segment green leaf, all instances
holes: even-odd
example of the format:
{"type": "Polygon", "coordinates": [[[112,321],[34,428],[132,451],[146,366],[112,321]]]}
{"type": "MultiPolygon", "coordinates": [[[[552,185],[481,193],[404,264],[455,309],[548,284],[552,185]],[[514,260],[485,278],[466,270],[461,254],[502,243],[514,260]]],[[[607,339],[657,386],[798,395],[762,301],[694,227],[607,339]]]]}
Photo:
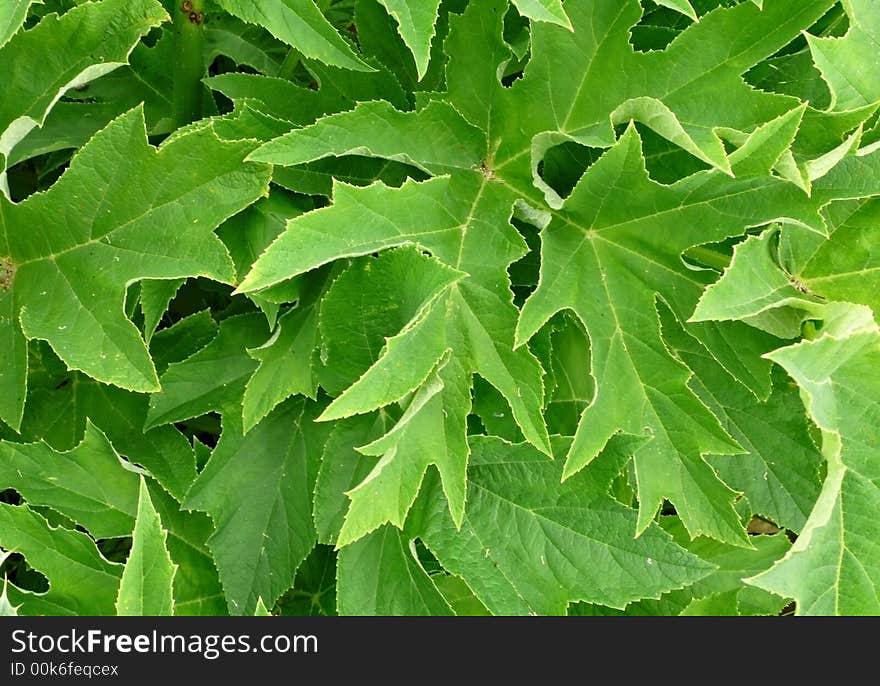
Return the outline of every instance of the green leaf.
{"type": "Polygon", "coordinates": [[[217,4],[231,14],[249,23],[262,25],[277,38],[292,46],[307,57],[318,60],[326,64],[354,70],[370,71],[371,67],[360,60],[331,24],[324,17],[312,0],[264,0],[258,4],[244,0],[217,0],[217,4]]]}
{"type": "Polygon", "coordinates": [[[259,598],[271,606],[292,584],[296,570],[315,545],[316,536],[312,515],[312,495],[326,429],[312,422],[319,410],[314,404],[300,398],[285,402],[244,437],[240,419],[233,414],[224,415],[223,435],[209,462],[191,488],[184,506],[207,512],[215,522],[215,532],[207,542],[215,558],[231,614],[252,614],[259,598]]]}
{"type": "Polygon", "coordinates": [[[183,511],[180,503],[154,484],[149,484],[151,500],[168,534],[166,541],[168,551],[174,564],[177,568],[173,578],[174,615],[216,616],[227,614],[227,607],[213,557],[207,545],[207,541],[214,529],[209,517],[203,513],[183,511]]]}
{"type": "Polygon", "coordinates": [[[548,22],[572,29],[572,25],[568,18],[560,0],[513,0],[514,4],[523,15],[537,21],[548,22]]]}
{"type": "MultiPolygon", "coordinates": [[[[596,386],[594,401],[582,416],[566,465],[567,477],[595,458],[613,435],[621,431],[651,438],[634,455],[640,502],[640,531],[649,523],[664,497],[679,505],[681,517],[693,535],[704,532],[728,543],[745,543],[741,525],[731,506],[733,495],[700,456],[705,453],[728,454],[740,450],[687,386],[690,372],[670,356],[660,338],[655,302],[656,293],[681,317],[691,312],[700,292],[703,274],[686,269],[678,257],[691,241],[719,239],[739,231],[764,208],[771,220],[778,202],[788,201],[791,208],[804,204],[793,186],[762,179],[731,181],[718,172],[703,172],[671,186],[660,186],[647,178],[638,135],[631,126],[616,145],[589,169],[565,203],[566,217],[554,220],[542,234],[542,260],[540,284],[523,307],[518,327],[518,341],[528,340],[554,313],[568,306],[583,322],[591,341],[591,367],[596,386]],[[639,196],[641,206],[622,200],[639,196]],[[688,227],[693,227],[694,237],[688,238],[688,227]],[[605,199],[597,206],[593,198],[605,199]]],[[[805,222],[810,220],[809,210],[804,209],[805,222]]]]}
{"type": "Polygon", "coordinates": [[[383,411],[375,414],[362,415],[335,422],[324,447],[314,493],[314,518],[319,543],[335,544],[349,508],[350,500],[346,494],[364,480],[376,465],[378,459],[357,452],[357,448],[376,440],[389,431],[393,425],[393,418],[383,411]]]}
{"type": "MultiPolygon", "coordinates": [[[[18,611],[19,607],[13,605],[8,596],[8,579],[4,576],[3,583],[3,588],[1,593],[0,591],[0,616],[6,617],[13,616],[18,616],[18,611]]],[[[0,564],[3,564],[11,553],[0,553],[0,564]]]]}
{"type": "Polygon", "coordinates": [[[496,81],[497,100],[492,133],[495,172],[524,191],[530,177],[542,191],[549,205],[559,207],[562,198],[540,178],[538,167],[548,148],[569,140],[584,145],[606,147],[613,143],[613,125],[635,119],[707,164],[729,173],[730,164],[720,138],[722,127],[746,132],[799,106],[797,99],[754,90],[744,83],[740,75],[793,40],[831,7],[830,0],[806,3],[795,0],[782,0],[760,11],[748,2],[710,12],[679,35],[664,51],[636,53],[629,41],[629,31],[642,14],[637,0],[576,0],[565,5],[575,31],[540,23],[532,27],[532,58],[524,76],[504,92],[496,81]],[[623,79],[616,76],[622,73],[632,77],[623,79]]]}
{"type": "Polygon", "coordinates": [[[7,589],[11,602],[19,606],[20,614],[29,615],[95,616],[116,614],[114,605],[123,567],[105,560],[90,537],[83,533],[61,527],[53,527],[40,515],[24,505],[18,506],[0,503],[0,547],[22,553],[32,568],[45,575],[49,582],[49,590],[44,593],[24,592],[11,585],[7,589]]]}
{"type": "Polygon", "coordinates": [[[176,568],[169,555],[166,543],[167,534],[150,498],[145,479],[141,477],[136,521],[134,526],[132,547],[123,571],[116,603],[117,613],[121,616],[170,616],[172,612],[172,586],[176,568]]]}
{"type": "MultiPolygon", "coordinates": [[[[104,0],[97,3],[88,3],[75,8],[61,16],[48,15],[34,28],[14,36],[0,50],[0,72],[6,74],[3,99],[0,103],[0,172],[4,171],[11,151],[34,127],[41,126],[48,112],[67,90],[84,85],[126,63],[129,55],[142,35],[169,17],[157,0],[104,0]]],[[[4,174],[0,179],[0,188],[8,193],[4,174]]],[[[15,5],[29,5],[16,0],[15,5]]],[[[14,6],[3,13],[16,11],[14,6]]],[[[0,28],[5,23],[0,16],[0,28]]]]}
{"type": "Polygon", "coordinates": [[[698,18],[694,9],[689,0],[658,0],[656,4],[673,9],[683,14],[696,22],[698,18]]]}
{"type": "MultiPolygon", "coordinates": [[[[459,521],[464,506],[465,420],[469,407],[470,375],[477,373],[502,392],[526,438],[546,451],[547,441],[541,410],[543,395],[540,366],[528,350],[512,351],[515,310],[511,304],[506,266],[522,254],[522,240],[508,222],[512,200],[505,189],[495,185],[479,174],[470,171],[450,181],[443,177],[421,184],[405,183],[399,190],[376,185],[360,190],[337,184],[333,206],[292,219],[287,229],[258,260],[238,290],[251,291],[270,286],[341,257],[352,257],[414,242],[440,260],[471,277],[454,286],[413,319],[388,344],[381,358],[355,383],[334,401],[322,417],[323,421],[367,412],[399,400],[421,386],[448,349],[454,352],[444,370],[443,393],[426,405],[428,415],[442,419],[446,441],[456,436],[457,455],[444,478],[454,518],[459,521]],[[481,244],[490,239],[502,253],[489,261],[481,244]],[[357,224],[359,236],[347,236],[347,227],[357,224]],[[457,425],[447,420],[457,416],[457,425]]],[[[377,517],[353,530],[359,535],[383,522],[377,517]]],[[[392,520],[399,523],[406,510],[400,507],[392,520]]],[[[406,504],[419,484],[409,484],[406,504]]]]}
{"type": "Polygon", "coordinates": [[[0,47],[7,43],[10,39],[19,29],[25,21],[30,6],[36,0],[11,0],[0,7],[0,47]]]}
{"type": "Polygon", "coordinates": [[[861,106],[875,104],[880,98],[880,86],[878,80],[880,73],[873,59],[880,47],[880,9],[871,0],[848,0],[844,5],[849,15],[850,27],[846,35],[840,38],[820,38],[807,34],[807,38],[814,61],[831,91],[832,109],[842,111],[851,110],[861,106]]]}
{"type": "Polygon", "coordinates": [[[191,356],[180,362],[172,364],[162,376],[162,392],[151,395],[145,428],[147,429],[200,416],[213,411],[224,413],[231,408],[240,412],[240,398],[248,381],[258,367],[258,363],[245,353],[245,349],[258,347],[265,342],[268,336],[264,317],[255,312],[229,318],[221,322],[218,334],[209,344],[191,356]]]}
{"type": "Polygon", "coordinates": [[[144,318],[144,337],[148,345],[171,301],[184,282],[183,278],[170,280],[144,280],[141,284],[140,303],[144,318]]]}
{"type": "Polygon", "coordinates": [[[783,366],[801,387],[809,413],[823,433],[823,452],[827,461],[827,476],[818,500],[798,539],[787,556],[771,569],[748,580],[755,585],[781,595],[794,597],[799,615],[872,615],[880,612],[880,544],[873,534],[875,515],[880,504],[880,468],[875,427],[880,419],[880,405],[874,392],[880,379],[880,331],[874,323],[870,328],[829,332],[818,339],[783,348],[771,354],[771,359],[783,366]]]}
{"type": "MultiPolygon", "coordinates": [[[[14,271],[11,290],[16,315],[0,323],[7,336],[46,340],[70,368],[79,369],[97,380],[138,391],[158,391],[158,379],[142,337],[121,310],[127,284],[142,278],[168,279],[201,275],[228,282],[234,278],[228,252],[211,232],[218,224],[265,192],[268,171],[259,165],[241,165],[250,147],[249,143],[221,143],[207,126],[169,140],[157,151],[146,141],[142,109],[122,116],[97,135],[80,151],[63,177],[48,191],[15,205],[0,197],[0,252],[14,271]],[[64,225],[63,235],[52,228],[64,225]]],[[[3,379],[15,398],[24,384],[26,368],[17,359],[13,373],[3,379]]],[[[21,409],[2,418],[13,426],[20,424],[21,409]]]]}
{"type": "Polygon", "coordinates": [[[405,43],[412,53],[415,60],[419,81],[423,78],[427,71],[431,50],[431,43],[434,36],[441,0],[379,0],[398,24],[399,32],[405,43]]]}
{"type": "Polygon", "coordinates": [[[213,16],[205,26],[205,70],[220,55],[227,56],[240,65],[246,65],[262,73],[272,76],[276,75],[289,49],[262,27],[249,25],[229,15],[213,16]]]}
{"type": "Polygon", "coordinates": [[[387,103],[379,102],[362,103],[351,111],[326,117],[309,127],[295,130],[262,146],[250,156],[251,160],[289,166],[311,162],[332,155],[358,154],[381,157],[411,164],[428,171],[442,171],[444,167],[471,169],[479,166],[485,143],[485,135],[466,122],[456,110],[446,103],[434,101],[418,112],[399,112],[387,103]]]}
{"type": "Polygon", "coordinates": [[[123,462],[103,433],[88,422],[83,440],[76,448],[66,453],[59,453],[44,443],[19,444],[6,441],[0,442],[0,482],[3,488],[14,488],[25,497],[30,504],[48,506],[84,526],[97,538],[128,536],[132,531],[137,504],[138,477],[133,467],[123,462]]]}
{"type": "Polygon", "coordinates": [[[390,432],[370,444],[359,448],[362,453],[381,458],[364,480],[347,493],[351,504],[336,543],[338,549],[358,539],[388,521],[402,529],[407,514],[417,495],[428,467],[435,464],[441,476],[444,491],[455,521],[460,522],[464,512],[467,462],[469,452],[466,433],[462,431],[470,405],[468,390],[455,383],[463,374],[447,359],[441,359],[436,369],[414,394],[401,418],[390,432]]]}
{"type": "MultiPolygon", "coordinates": [[[[787,603],[786,599],[747,586],[743,581],[748,577],[766,570],[790,549],[791,544],[783,533],[750,537],[754,550],[730,546],[704,538],[689,542],[685,531],[681,527],[675,540],[690,552],[717,566],[717,570],[683,591],[671,594],[680,596],[672,602],[684,602],[687,597],[691,598],[680,614],[687,615],[704,615],[719,611],[719,607],[710,605],[724,599],[729,611],[736,615],[749,614],[777,614],[787,603]]],[[[675,535],[675,523],[665,524],[666,530],[675,535]]]]}
{"type": "MultiPolygon", "coordinates": [[[[867,305],[876,313],[880,313],[880,247],[872,238],[872,233],[880,220],[880,201],[873,198],[847,203],[836,203],[827,210],[830,235],[827,240],[815,246],[810,245],[804,259],[795,260],[786,267],[792,274],[792,280],[811,293],[828,300],[850,302],[867,305]]],[[[799,235],[791,238],[806,243],[799,235]]]]}
{"type": "MultiPolygon", "coordinates": [[[[174,427],[161,427],[144,433],[142,429],[148,406],[148,399],[144,396],[101,384],[78,372],[70,372],[46,345],[32,345],[28,393],[29,399],[20,429],[21,439],[25,441],[44,441],[57,450],[70,450],[82,441],[88,421],[104,433],[118,452],[147,470],[171,493],[181,499],[195,476],[195,467],[191,445],[174,427]]],[[[187,331],[195,339],[198,332],[191,328],[187,331]]],[[[167,337],[160,334],[157,340],[167,337]]]]}
{"type": "Polygon", "coordinates": [[[251,429],[280,403],[294,395],[303,395],[316,400],[317,394],[317,385],[313,372],[313,358],[317,337],[317,318],[314,309],[305,307],[290,310],[280,318],[273,336],[261,346],[248,351],[252,358],[259,361],[259,366],[248,381],[243,396],[243,416],[245,433],[251,429]]]}
{"type": "Polygon", "coordinates": [[[388,525],[342,550],[339,555],[338,570],[337,607],[341,615],[390,615],[417,616],[421,615],[438,616],[455,614],[417,559],[413,549],[398,530],[388,525]]]}
{"type": "Polygon", "coordinates": [[[876,590],[880,577],[880,548],[870,534],[870,513],[880,505],[880,492],[873,427],[880,409],[871,390],[877,384],[877,362],[880,355],[880,332],[870,309],[864,306],[821,301],[790,286],[789,278],[775,262],[769,248],[772,231],[744,243],[739,258],[701,302],[704,317],[740,316],[749,319],[764,315],[762,322],[779,310],[795,321],[820,320],[819,337],[776,350],[767,356],[785,368],[799,386],[809,414],[822,433],[822,452],[826,461],[826,477],[817,500],[791,551],[773,568],[748,580],[759,587],[796,600],[798,614],[828,615],[876,613],[880,607],[876,590]],[[742,278],[761,285],[756,294],[741,285],[742,278]],[[754,268],[767,280],[758,283],[752,276],[754,268]],[[751,253],[752,263],[744,261],[751,253]]]}
{"type": "MultiPolygon", "coordinates": [[[[512,445],[492,437],[471,437],[472,453],[468,473],[469,481],[468,506],[461,530],[457,531],[435,490],[422,511],[416,510],[407,530],[422,539],[447,571],[459,575],[494,614],[564,614],[568,604],[581,599],[621,608],[631,601],[686,586],[707,575],[713,567],[682,549],[654,524],[636,539],[636,513],[606,494],[608,483],[624,465],[629,447],[626,441],[619,442],[620,450],[600,469],[591,467],[561,484],[562,466],[526,444],[512,445]]],[[[567,440],[559,440],[555,447],[564,451],[567,440]]]]}
{"type": "Polygon", "coordinates": [[[800,532],[820,492],[821,482],[819,474],[822,458],[809,433],[809,428],[798,394],[784,378],[776,377],[773,392],[765,402],[759,403],[730,377],[693,338],[686,335],[670,316],[663,316],[662,321],[664,339],[694,373],[691,385],[695,392],[720,420],[722,425],[744,449],[744,454],[729,456],[710,456],[708,461],[727,484],[747,496],[752,513],[768,518],[779,526],[800,532]]]}

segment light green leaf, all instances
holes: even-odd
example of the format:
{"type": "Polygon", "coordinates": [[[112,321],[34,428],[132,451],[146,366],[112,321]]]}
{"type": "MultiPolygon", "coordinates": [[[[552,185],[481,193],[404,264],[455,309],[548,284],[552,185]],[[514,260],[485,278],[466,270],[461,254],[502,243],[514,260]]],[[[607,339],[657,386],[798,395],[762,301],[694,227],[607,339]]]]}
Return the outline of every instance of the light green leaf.
{"type": "MultiPolygon", "coordinates": [[[[795,261],[788,265],[793,280],[817,296],[830,300],[858,303],[871,307],[875,314],[880,313],[880,247],[874,237],[877,228],[880,224],[880,201],[867,199],[848,203],[836,203],[827,211],[830,234],[828,240],[810,248],[804,259],[795,261]]],[[[798,236],[792,236],[792,240],[803,240],[798,236]]]]}
{"type": "Polygon", "coordinates": [[[341,615],[417,616],[421,615],[438,616],[455,614],[417,559],[414,550],[399,530],[386,526],[342,550],[339,555],[338,568],[337,608],[341,615]]]}
{"type": "Polygon", "coordinates": [[[0,7],[0,47],[2,47],[19,29],[23,24],[27,16],[28,10],[31,4],[35,2],[42,2],[42,0],[9,0],[0,7]]]}
{"type": "Polygon", "coordinates": [[[371,71],[371,67],[358,58],[349,45],[326,19],[312,0],[261,0],[260,4],[247,0],[216,0],[224,10],[248,23],[262,25],[273,35],[296,49],[307,57],[318,60],[326,64],[354,70],[371,71]]]}
{"type": "Polygon", "coordinates": [[[86,534],[61,527],[53,527],[40,515],[24,505],[18,506],[0,503],[0,547],[21,553],[31,567],[43,574],[49,580],[49,590],[44,593],[24,592],[11,585],[7,589],[11,602],[19,607],[20,615],[95,616],[116,614],[114,606],[123,566],[109,562],[102,557],[93,540],[86,534]]]}
{"type": "Polygon", "coordinates": [[[324,447],[314,493],[314,517],[319,543],[335,544],[349,507],[350,501],[346,493],[362,482],[376,465],[378,459],[357,452],[357,448],[372,442],[388,432],[393,424],[393,418],[387,413],[383,411],[374,414],[357,416],[335,422],[324,447]]]}
{"type": "Polygon", "coordinates": [[[846,35],[840,38],[820,38],[807,34],[807,39],[815,62],[831,91],[832,109],[842,111],[850,110],[866,105],[874,105],[880,98],[880,71],[877,67],[875,57],[880,47],[880,8],[870,0],[848,0],[843,4],[849,15],[850,28],[846,35]]]}
{"type": "MultiPolygon", "coordinates": [[[[14,270],[11,289],[16,315],[0,322],[0,329],[20,328],[26,337],[46,340],[70,368],[79,369],[98,380],[136,391],[158,391],[158,379],[146,347],[134,324],[126,319],[122,308],[126,285],[142,278],[169,279],[201,275],[228,282],[234,278],[228,252],[212,232],[219,223],[265,193],[269,171],[259,165],[241,165],[250,143],[220,142],[206,126],[172,138],[157,151],[147,143],[141,109],[123,115],[98,134],[76,156],[69,169],[51,189],[14,206],[0,196],[0,254],[14,270]]],[[[6,378],[4,392],[21,393],[26,368],[17,366],[6,378]]],[[[3,417],[5,421],[18,427],[21,414],[3,417]]]]}
{"type": "Polygon", "coordinates": [[[783,366],[801,387],[810,416],[823,432],[823,452],[828,463],[826,480],[818,500],[798,539],[787,556],[771,569],[748,580],[755,585],[781,595],[795,597],[799,615],[877,615],[880,611],[880,543],[876,535],[876,513],[880,507],[880,473],[876,427],[880,421],[880,404],[874,391],[880,382],[880,331],[875,324],[869,329],[833,330],[813,341],[805,341],[771,353],[771,359],[783,366]]]}
{"type": "Polygon", "coordinates": [[[681,13],[693,20],[697,21],[698,18],[689,0],[657,0],[657,5],[668,7],[681,13]]]}
{"type": "Polygon", "coordinates": [[[426,74],[431,51],[431,43],[434,36],[441,0],[379,0],[397,23],[400,35],[412,53],[416,63],[418,77],[420,81],[426,74]]]}
{"type": "Polygon", "coordinates": [[[138,476],[133,467],[125,465],[104,434],[88,422],[83,441],[70,452],[59,453],[44,443],[19,444],[6,441],[0,442],[0,487],[17,489],[30,504],[47,506],[83,525],[97,538],[128,536],[132,531],[137,505],[138,476]]]}
{"type": "Polygon", "coordinates": [[[177,567],[170,558],[166,544],[167,533],[151,501],[146,481],[141,477],[136,521],[134,526],[132,547],[123,571],[116,603],[117,613],[121,616],[170,616],[173,610],[172,586],[177,567]]]}
{"type": "Polygon", "coordinates": [[[548,22],[562,26],[572,30],[572,25],[562,5],[561,0],[513,0],[513,3],[522,14],[534,20],[542,22],[548,22]]]}
{"type": "Polygon", "coordinates": [[[274,335],[262,346],[248,350],[252,358],[259,361],[259,366],[248,381],[243,394],[243,409],[244,431],[248,432],[275,407],[289,397],[295,395],[303,395],[316,400],[317,384],[313,371],[313,360],[317,339],[317,315],[312,307],[298,307],[290,310],[278,320],[274,335]]]}
{"type": "Polygon", "coordinates": [[[401,529],[419,490],[428,467],[433,463],[437,467],[454,521],[459,524],[464,514],[467,464],[469,451],[466,434],[463,430],[470,407],[470,396],[467,388],[455,382],[464,376],[447,357],[438,362],[437,369],[414,394],[403,415],[391,431],[369,445],[358,448],[361,453],[381,458],[366,478],[347,494],[352,501],[336,543],[338,549],[357,540],[388,521],[401,529]]]}
{"type": "Polygon", "coordinates": [[[251,160],[289,166],[311,162],[332,155],[347,155],[354,154],[381,157],[414,165],[429,172],[441,172],[446,167],[473,169],[479,165],[485,150],[485,135],[467,123],[457,111],[446,103],[435,101],[416,112],[399,112],[386,102],[363,102],[352,111],[329,116],[308,127],[295,130],[262,146],[250,156],[251,160]]]}
{"type": "MultiPolygon", "coordinates": [[[[157,0],[104,0],[74,8],[62,16],[49,15],[31,30],[15,35],[0,50],[0,73],[4,73],[4,96],[0,104],[0,172],[4,171],[11,151],[34,127],[41,126],[48,112],[67,90],[85,84],[123,65],[142,35],[169,17],[157,0]]],[[[0,179],[0,189],[7,194],[5,174],[0,179]]],[[[16,0],[15,5],[27,5],[16,0]]],[[[0,16],[0,28],[4,25],[0,16]]]]}

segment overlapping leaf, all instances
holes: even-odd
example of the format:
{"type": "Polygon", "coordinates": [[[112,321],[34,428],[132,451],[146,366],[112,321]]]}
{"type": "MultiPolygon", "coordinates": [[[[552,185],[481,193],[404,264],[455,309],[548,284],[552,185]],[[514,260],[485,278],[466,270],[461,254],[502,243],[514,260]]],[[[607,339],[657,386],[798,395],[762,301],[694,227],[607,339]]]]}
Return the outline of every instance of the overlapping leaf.
{"type": "Polygon", "coordinates": [[[880,609],[877,590],[880,579],[880,556],[872,514],[880,504],[879,465],[875,427],[878,410],[876,395],[880,335],[872,311],[863,305],[824,302],[794,287],[789,276],[776,264],[770,241],[775,235],[771,232],[743,243],[736,259],[722,279],[705,294],[696,313],[703,317],[739,317],[764,325],[781,320],[790,326],[805,320],[821,322],[819,337],[776,350],[768,355],[797,381],[811,418],[822,431],[822,451],[828,467],[823,487],[795,545],[782,561],[750,581],[759,587],[796,598],[798,614],[876,614],[880,609]]]}
{"type": "Polygon", "coordinates": [[[873,516],[878,507],[878,286],[880,163],[876,48],[880,11],[865,0],[448,0],[200,2],[189,33],[167,23],[167,1],[14,2],[0,8],[0,64],[8,75],[0,101],[0,488],[0,614],[619,614],[752,615],[801,614],[879,613],[880,556],[873,516]],[[188,93],[195,106],[184,128],[174,106],[188,93]]]}
{"type": "Polygon", "coordinates": [[[12,274],[0,297],[5,315],[0,326],[9,357],[4,372],[2,418],[17,427],[22,413],[27,364],[24,338],[46,340],[69,367],[80,369],[97,380],[137,391],[158,390],[158,379],[146,347],[135,326],[125,318],[122,308],[127,284],[141,278],[173,278],[200,275],[227,282],[235,278],[227,250],[212,233],[217,224],[264,194],[269,174],[261,165],[241,165],[250,143],[221,143],[209,128],[196,129],[156,150],[146,140],[142,110],[134,110],[113,122],[82,149],[65,175],[47,192],[15,205],[0,197],[2,259],[12,274]]]}

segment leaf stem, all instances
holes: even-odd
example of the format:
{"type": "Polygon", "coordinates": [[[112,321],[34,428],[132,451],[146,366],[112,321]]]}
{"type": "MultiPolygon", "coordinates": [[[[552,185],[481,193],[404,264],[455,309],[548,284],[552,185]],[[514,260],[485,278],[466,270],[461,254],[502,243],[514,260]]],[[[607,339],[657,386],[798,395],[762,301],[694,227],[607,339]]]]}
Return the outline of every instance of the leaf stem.
{"type": "Polygon", "coordinates": [[[173,66],[173,116],[177,127],[184,126],[198,119],[201,115],[203,92],[201,81],[204,75],[203,57],[204,35],[205,0],[176,0],[177,4],[174,13],[174,20],[176,40],[175,53],[175,62],[173,66]]]}
{"type": "Polygon", "coordinates": [[[727,269],[730,263],[730,256],[702,246],[695,246],[690,248],[686,251],[686,255],[690,258],[704,265],[723,272],[727,269]]]}
{"type": "Polygon", "coordinates": [[[816,321],[812,320],[805,320],[802,325],[802,336],[804,340],[811,341],[816,339],[818,333],[818,329],[816,321]]]}
{"type": "Polygon", "coordinates": [[[277,77],[282,79],[291,80],[301,60],[301,53],[295,48],[291,47],[288,53],[278,69],[277,77]]]}

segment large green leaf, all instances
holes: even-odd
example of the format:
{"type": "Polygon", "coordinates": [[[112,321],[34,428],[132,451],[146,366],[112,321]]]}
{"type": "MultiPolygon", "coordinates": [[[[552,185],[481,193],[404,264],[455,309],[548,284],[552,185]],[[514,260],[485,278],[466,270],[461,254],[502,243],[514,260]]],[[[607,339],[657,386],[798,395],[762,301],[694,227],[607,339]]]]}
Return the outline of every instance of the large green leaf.
{"type": "MultiPolygon", "coordinates": [[[[266,287],[339,258],[368,254],[378,250],[414,242],[447,264],[472,277],[452,287],[411,320],[386,346],[384,353],[370,369],[331,404],[321,418],[327,420],[368,412],[396,401],[423,386],[421,398],[434,397],[417,416],[444,428],[437,436],[456,437],[455,469],[444,470],[444,480],[455,520],[460,521],[464,506],[465,418],[468,413],[470,376],[476,372],[502,392],[526,438],[546,451],[547,441],[541,410],[543,391],[540,366],[527,349],[512,351],[515,313],[507,286],[506,266],[523,254],[522,240],[508,222],[513,200],[506,190],[477,173],[468,171],[449,180],[441,177],[422,184],[407,183],[398,190],[376,185],[360,190],[338,184],[333,206],[296,218],[257,262],[238,290],[251,291],[266,287]],[[453,354],[442,366],[444,393],[437,395],[437,381],[425,381],[449,349],[453,354]],[[486,260],[485,241],[497,245],[501,256],[486,260]],[[358,219],[358,235],[352,238],[347,229],[358,219]]],[[[382,517],[354,529],[360,535],[388,520],[382,517]]],[[[414,498],[418,483],[411,484],[402,505],[414,498]]],[[[406,508],[401,507],[392,521],[400,523],[406,508]]],[[[393,446],[389,443],[380,445],[386,457],[393,446]]],[[[425,463],[411,474],[421,476],[425,463]]]]}
{"type": "Polygon", "coordinates": [[[228,282],[235,278],[227,250],[211,232],[223,220],[265,193],[269,172],[260,165],[241,165],[251,144],[219,141],[209,127],[197,128],[170,140],[157,151],[146,140],[142,110],[136,109],[114,121],[80,151],[63,177],[46,193],[32,196],[17,206],[0,197],[0,256],[13,272],[11,287],[2,295],[14,315],[0,322],[3,337],[14,343],[11,349],[23,351],[11,361],[11,371],[4,376],[2,419],[17,428],[22,414],[26,366],[22,337],[46,340],[69,367],[81,370],[100,381],[137,391],[158,391],[158,379],[143,339],[122,310],[126,285],[141,278],[173,278],[201,275],[228,282]]]}
{"type": "MultiPolygon", "coordinates": [[[[683,550],[654,524],[635,539],[637,513],[606,494],[609,482],[623,466],[632,445],[620,440],[614,457],[561,483],[562,466],[526,444],[512,445],[493,437],[474,437],[469,471],[468,505],[460,532],[456,530],[443,502],[435,491],[423,510],[414,510],[414,520],[407,528],[422,539],[447,570],[460,576],[473,590],[476,596],[495,614],[563,614],[570,602],[585,600],[621,608],[638,598],[653,597],[696,581],[711,572],[712,566],[683,550]]],[[[555,446],[564,452],[566,440],[555,446]]]]}

